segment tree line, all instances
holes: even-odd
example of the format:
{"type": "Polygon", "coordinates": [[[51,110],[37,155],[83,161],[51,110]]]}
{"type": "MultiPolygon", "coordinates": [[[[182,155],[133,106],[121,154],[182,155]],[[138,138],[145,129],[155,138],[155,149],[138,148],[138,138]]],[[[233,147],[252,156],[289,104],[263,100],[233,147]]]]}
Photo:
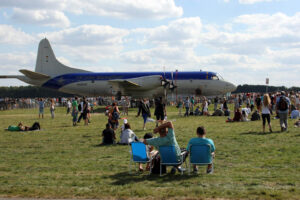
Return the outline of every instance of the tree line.
{"type": "Polygon", "coordinates": [[[61,92],[54,90],[36,86],[12,86],[10,87],[0,87],[0,98],[28,98],[45,97],[43,98],[53,97],[57,98],[60,97],[70,97],[74,96],[74,95],[61,92]]]}
{"type": "Polygon", "coordinates": [[[242,85],[238,85],[236,90],[233,92],[231,93],[265,93],[267,91],[273,93],[273,92],[282,91],[300,91],[300,87],[292,87],[288,88],[284,86],[275,86],[257,85],[249,85],[246,84],[242,85]]]}

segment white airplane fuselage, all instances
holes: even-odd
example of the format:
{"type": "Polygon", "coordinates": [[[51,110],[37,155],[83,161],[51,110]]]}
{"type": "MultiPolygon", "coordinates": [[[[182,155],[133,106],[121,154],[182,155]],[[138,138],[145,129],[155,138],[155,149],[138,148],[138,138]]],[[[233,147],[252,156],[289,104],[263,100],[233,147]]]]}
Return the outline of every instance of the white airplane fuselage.
{"type": "Polygon", "coordinates": [[[27,70],[19,70],[26,76],[0,76],[0,78],[16,78],[30,84],[57,90],[67,93],[85,96],[109,96],[113,95],[139,97],[150,97],[163,96],[166,94],[175,94],[179,96],[201,95],[205,96],[222,95],[235,90],[236,86],[229,82],[222,80],[216,73],[203,71],[177,72],[121,72],[99,73],[95,73],[79,69],[72,68],[64,65],[57,60],[54,54],[48,39],[42,39],[39,45],[37,58],[35,72],[27,70]]]}

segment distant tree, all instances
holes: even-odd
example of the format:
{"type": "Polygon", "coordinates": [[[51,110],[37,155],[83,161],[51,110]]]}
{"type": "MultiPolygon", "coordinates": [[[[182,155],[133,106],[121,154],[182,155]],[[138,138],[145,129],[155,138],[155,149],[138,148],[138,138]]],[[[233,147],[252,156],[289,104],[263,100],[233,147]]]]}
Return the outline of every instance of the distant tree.
{"type": "Polygon", "coordinates": [[[6,98],[4,97],[15,98],[26,98],[45,97],[57,97],[55,98],[62,97],[71,97],[75,95],[65,93],[50,89],[40,87],[36,86],[23,86],[15,87],[17,86],[11,87],[13,86],[9,87],[0,87],[0,98],[6,98]]]}
{"type": "MultiPolygon", "coordinates": [[[[238,85],[236,90],[233,92],[231,93],[253,93],[251,92],[260,93],[265,93],[266,91],[267,86],[265,85],[249,85],[245,84],[243,85],[238,85]]],[[[268,86],[268,92],[286,91],[300,91],[300,87],[295,87],[287,88],[284,86],[268,86]]]]}

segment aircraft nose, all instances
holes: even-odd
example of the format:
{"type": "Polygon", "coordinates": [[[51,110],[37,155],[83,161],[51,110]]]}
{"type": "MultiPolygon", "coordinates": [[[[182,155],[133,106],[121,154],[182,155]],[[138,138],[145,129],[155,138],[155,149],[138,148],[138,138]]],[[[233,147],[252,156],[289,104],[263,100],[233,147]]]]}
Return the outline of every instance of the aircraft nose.
{"type": "Polygon", "coordinates": [[[225,89],[227,93],[228,92],[232,92],[236,90],[237,88],[237,86],[231,83],[227,82],[226,85],[225,89]]]}

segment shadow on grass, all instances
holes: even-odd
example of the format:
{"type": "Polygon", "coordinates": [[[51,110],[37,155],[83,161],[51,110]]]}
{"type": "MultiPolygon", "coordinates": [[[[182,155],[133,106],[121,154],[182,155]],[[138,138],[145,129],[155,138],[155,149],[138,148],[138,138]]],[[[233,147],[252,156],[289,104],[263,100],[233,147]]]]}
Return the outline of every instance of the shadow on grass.
{"type": "Polygon", "coordinates": [[[260,132],[253,132],[252,131],[248,132],[240,133],[240,135],[268,135],[272,134],[281,133],[281,131],[273,131],[272,133],[270,132],[264,132],[266,133],[260,132]]]}
{"type": "Polygon", "coordinates": [[[99,143],[101,144],[92,145],[92,147],[113,147],[111,148],[115,147],[122,146],[128,147],[130,145],[124,144],[107,144],[99,143]]]}
{"type": "Polygon", "coordinates": [[[168,173],[161,176],[158,174],[154,174],[148,175],[148,171],[143,173],[134,171],[129,173],[129,171],[125,171],[127,172],[123,172],[117,173],[111,176],[108,176],[104,177],[104,178],[113,180],[112,185],[123,185],[141,182],[146,181],[154,181],[158,184],[163,184],[167,182],[177,181],[181,181],[196,177],[197,176],[203,176],[201,175],[193,175],[195,174],[188,175],[187,171],[182,175],[178,173],[176,174],[172,174],[168,173]]]}

